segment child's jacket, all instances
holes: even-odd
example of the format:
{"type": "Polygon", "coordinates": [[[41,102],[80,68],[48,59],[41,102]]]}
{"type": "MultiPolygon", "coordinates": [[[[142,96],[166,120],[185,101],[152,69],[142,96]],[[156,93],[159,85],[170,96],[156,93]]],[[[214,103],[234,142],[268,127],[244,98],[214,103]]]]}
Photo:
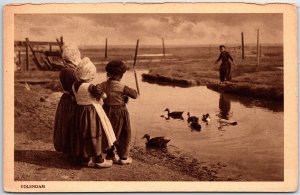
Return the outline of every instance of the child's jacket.
{"type": "Polygon", "coordinates": [[[222,60],[222,63],[230,63],[229,60],[229,59],[233,61],[233,59],[229,53],[226,51],[222,51],[224,52],[221,52],[218,59],[217,58],[217,62],[221,60],[222,60]]]}
{"type": "Polygon", "coordinates": [[[119,82],[121,81],[112,80],[108,80],[100,84],[103,90],[107,95],[107,97],[108,98],[104,99],[104,104],[110,106],[123,106],[125,105],[125,101],[124,96],[128,96],[134,99],[138,98],[137,97],[137,93],[136,90],[130,88],[123,84],[119,82]]]}

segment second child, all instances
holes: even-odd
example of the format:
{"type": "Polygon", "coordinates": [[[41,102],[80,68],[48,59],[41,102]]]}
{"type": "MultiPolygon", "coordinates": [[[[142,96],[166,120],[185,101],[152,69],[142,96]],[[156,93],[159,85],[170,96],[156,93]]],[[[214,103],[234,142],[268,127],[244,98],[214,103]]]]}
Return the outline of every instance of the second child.
{"type": "Polygon", "coordinates": [[[102,153],[112,146],[116,140],[115,135],[109,120],[106,115],[99,100],[104,99],[106,95],[101,89],[90,83],[96,77],[96,68],[89,58],[84,58],[78,65],[76,72],[79,81],[75,82],[72,89],[76,100],[77,106],[74,112],[71,127],[72,138],[71,141],[71,152],[73,156],[79,158],[84,166],[95,166],[98,168],[112,167],[112,160],[107,160],[102,157],[102,153]]]}
{"type": "Polygon", "coordinates": [[[103,91],[107,94],[107,98],[104,99],[104,103],[103,107],[111,123],[115,133],[117,141],[116,140],[115,146],[117,150],[117,153],[120,158],[119,160],[114,152],[114,146],[109,150],[107,154],[107,159],[112,159],[116,163],[123,165],[132,163],[132,159],[129,155],[131,136],[131,127],[130,122],[129,113],[126,107],[126,104],[128,100],[128,97],[135,99],[137,98],[137,91],[121,83],[122,78],[128,67],[121,61],[112,61],[107,64],[105,69],[107,73],[108,80],[100,84],[103,91]]]}

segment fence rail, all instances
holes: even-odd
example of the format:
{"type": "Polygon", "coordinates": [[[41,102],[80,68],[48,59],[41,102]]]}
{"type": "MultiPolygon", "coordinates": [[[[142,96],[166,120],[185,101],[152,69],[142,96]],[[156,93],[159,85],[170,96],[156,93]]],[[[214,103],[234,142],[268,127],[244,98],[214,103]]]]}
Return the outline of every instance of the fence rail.
{"type": "Polygon", "coordinates": [[[18,54],[18,64],[23,67],[23,70],[28,71],[29,69],[29,53],[31,52],[33,59],[32,59],[35,64],[39,70],[56,70],[56,69],[61,67],[61,62],[59,62],[63,59],[58,60],[57,57],[61,58],[62,47],[63,43],[63,37],[60,37],[60,40],[56,38],[56,42],[46,41],[30,41],[29,38],[26,38],[25,41],[17,41],[19,40],[14,41],[14,46],[15,46],[17,50],[16,51],[18,54]],[[49,47],[48,51],[39,50],[34,47],[35,46],[44,46],[49,47]],[[22,64],[21,56],[22,52],[21,51],[25,49],[25,60],[26,64],[22,64]],[[59,54],[57,54],[57,51],[52,51],[52,46],[58,46],[60,49],[59,54]]]}

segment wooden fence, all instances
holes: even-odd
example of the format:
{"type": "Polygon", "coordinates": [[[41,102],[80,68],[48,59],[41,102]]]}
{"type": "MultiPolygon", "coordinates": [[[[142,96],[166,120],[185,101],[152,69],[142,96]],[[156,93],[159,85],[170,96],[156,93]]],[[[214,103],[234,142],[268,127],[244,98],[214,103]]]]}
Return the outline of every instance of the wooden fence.
{"type": "Polygon", "coordinates": [[[60,37],[60,40],[56,38],[56,42],[30,41],[29,38],[26,38],[25,41],[15,41],[14,43],[15,49],[16,47],[15,51],[17,54],[18,64],[21,68],[23,70],[27,71],[31,68],[29,68],[30,64],[30,53],[32,56],[32,60],[39,70],[55,70],[59,69],[62,65],[62,60],[61,56],[62,52],[62,47],[64,43],[63,41],[63,37],[60,37]],[[43,48],[48,47],[47,51],[37,49],[35,49],[42,46],[43,48]],[[58,46],[60,50],[56,51],[53,51],[53,46],[58,46]],[[22,56],[25,49],[25,62],[24,64],[22,56]]]}

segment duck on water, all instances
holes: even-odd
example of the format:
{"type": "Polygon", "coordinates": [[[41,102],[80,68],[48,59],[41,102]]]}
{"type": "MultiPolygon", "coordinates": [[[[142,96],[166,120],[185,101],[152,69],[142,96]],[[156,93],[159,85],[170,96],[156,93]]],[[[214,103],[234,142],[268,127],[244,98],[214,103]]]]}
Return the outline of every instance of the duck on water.
{"type": "Polygon", "coordinates": [[[183,116],[182,115],[184,111],[177,111],[169,112],[171,111],[167,108],[166,107],[165,112],[167,112],[167,115],[169,119],[170,117],[175,119],[179,119],[183,120],[183,116]]]}
{"type": "Polygon", "coordinates": [[[209,122],[210,122],[211,118],[209,114],[208,113],[203,115],[202,116],[202,121],[206,123],[207,126],[209,122]]]}
{"type": "Polygon", "coordinates": [[[188,118],[187,121],[189,122],[187,123],[194,122],[198,123],[199,119],[199,117],[194,116],[190,116],[190,115],[189,111],[187,114],[188,118]]]}
{"type": "Polygon", "coordinates": [[[192,121],[188,123],[190,124],[189,125],[192,131],[201,131],[201,127],[202,128],[200,124],[197,122],[192,121]]]}
{"type": "Polygon", "coordinates": [[[162,137],[155,137],[150,139],[150,135],[149,134],[145,134],[142,138],[143,139],[145,138],[147,140],[146,145],[146,147],[155,148],[164,148],[168,145],[166,144],[171,140],[169,139],[165,139],[165,138],[161,136],[162,137]]]}

